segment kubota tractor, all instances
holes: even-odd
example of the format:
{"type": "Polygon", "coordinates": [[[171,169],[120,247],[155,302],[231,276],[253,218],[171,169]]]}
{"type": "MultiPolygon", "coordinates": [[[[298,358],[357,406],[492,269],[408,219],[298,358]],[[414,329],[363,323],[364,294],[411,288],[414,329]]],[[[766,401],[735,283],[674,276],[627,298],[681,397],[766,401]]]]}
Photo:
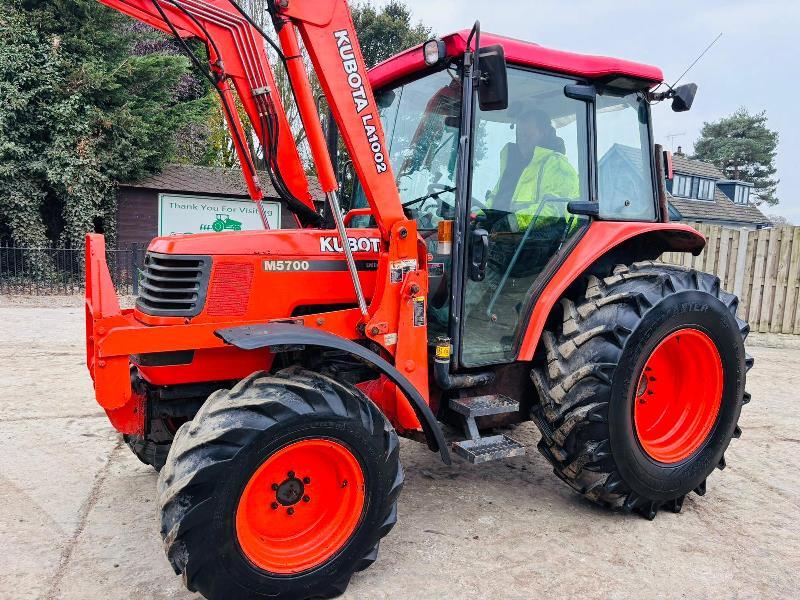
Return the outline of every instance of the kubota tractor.
{"type": "Polygon", "coordinates": [[[564,481],[593,502],[653,518],[661,507],[678,512],[687,493],[705,494],[707,476],[720,467],[748,395],[743,388],[750,361],[743,345],[749,327],[736,316],[737,302],[712,275],[654,262],[664,251],[700,253],[705,240],[689,226],[669,223],[663,181],[670,161],[653,143],[649,104],[671,97],[674,110],[688,110],[696,86],[666,87],[660,69],[622,60],[568,53],[480,32],[477,26],[405,51],[366,72],[346,0],[272,0],[267,3],[278,41],[274,41],[231,0],[101,0],[105,3],[174,36],[187,51],[185,39],[200,39],[209,51],[207,77],[217,89],[252,198],[260,208],[263,195],[234,102],[235,91],[261,143],[273,186],[298,223],[292,230],[269,230],[261,209],[265,230],[157,237],[149,247],[136,308],[121,311],[107,269],[102,235],[87,236],[87,359],[98,401],[140,459],[160,470],[157,493],[166,556],[189,588],[212,598],[327,598],[344,591],[352,574],[375,561],[380,540],[394,526],[403,478],[397,435],[423,441],[449,465],[451,450],[473,464],[520,455],[526,448],[495,429],[531,419],[541,431],[539,449],[564,481]],[[313,197],[266,57],[265,43],[272,45],[291,83],[325,202],[313,197]],[[355,183],[343,211],[331,155],[338,145],[337,128],[352,163],[355,183]],[[325,133],[300,56],[300,37],[323,88],[331,119],[325,133]],[[462,431],[451,446],[445,439],[442,423],[462,431]]]}

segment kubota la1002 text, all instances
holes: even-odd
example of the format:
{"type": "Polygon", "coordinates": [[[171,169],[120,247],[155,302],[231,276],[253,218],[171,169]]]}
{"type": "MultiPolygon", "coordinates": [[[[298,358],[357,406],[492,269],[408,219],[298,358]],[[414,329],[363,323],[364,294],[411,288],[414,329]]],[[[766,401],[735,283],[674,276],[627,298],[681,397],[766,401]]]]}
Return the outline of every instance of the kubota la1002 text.
{"type": "Polygon", "coordinates": [[[652,141],[650,103],[671,97],[675,110],[689,109],[696,86],[665,87],[660,69],[627,61],[567,53],[471,29],[411,48],[367,72],[345,0],[272,0],[267,3],[278,41],[271,40],[232,0],[100,0],[175,37],[181,45],[195,37],[208,47],[207,77],[218,91],[252,198],[258,205],[265,231],[242,231],[220,218],[214,232],[156,238],[149,247],[135,309],[121,310],[106,266],[103,236],[87,236],[87,360],[100,405],[140,459],[160,470],[158,489],[161,530],[169,560],[189,588],[210,597],[328,598],[344,591],[352,574],[375,561],[380,540],[395,524],[402,477],[397,434],[423,441],[449,464],[450,448],[473,464],[521,455],[526,448],[493,429],[532,419],[541,430],[539,448],[561,479],[592,501],[653,517],[661,507],[678,512],[687,493],[705,494],[706,477],[722,466],[746,395],[745,323],[736,317],[737,301],[712,275],[654,262],[663,251],[700,253],[706,241],[689,226],[669,223],[663,177],[670,161],[652,141]],[[289,76],[323,197],[313,198],[264,49],[272,44],[289,76]],[[297,223],[292,229],[270,230],[260,203],[264,196],[234,102],[234,92],[260,140],[272,186],[297,223]],[[330,111],[328,131],[324,131],[300,56],[300,38],[313,63],[330,111]],[[339,130],[356,181],[342,206],[336,169],[339,130]],[[440,422],[460,428],[464,436],[448,446],[440,422]]]}

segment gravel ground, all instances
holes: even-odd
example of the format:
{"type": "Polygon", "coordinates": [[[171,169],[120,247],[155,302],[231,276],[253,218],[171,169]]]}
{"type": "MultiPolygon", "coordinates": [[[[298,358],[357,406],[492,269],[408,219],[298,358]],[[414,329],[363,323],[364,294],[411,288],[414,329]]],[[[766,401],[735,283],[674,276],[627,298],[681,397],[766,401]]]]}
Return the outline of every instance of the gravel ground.
{"type": "MultiPolygon", "coordinates": [[[[461,461],[447,468],[420,444],[403,440],[402,457],[406,475],[397,528],[384,540],[377,564],[354,577],[345,598],[530,598],[535,597],[604,598],[693,597],[796,598],[800,593],[800,470],[796,456],[800,448],[800,404],[796,401],[800,378],[800,350],[750,347],[756,361],[748,386],[754,397],[742,415],[743,438],[734,441],[727,454],[728,468],[711,476],[706,497],[689,496],[680,515],[660,513],[654,522],[601,510],[582,500],[553,476],[544,459],[535,450],[535,428],[523,425],[515,435],[531,447],[528,456],[475,468],[461,461]]],[[[172,572],[162,552],[155,516],[155,473],[132,457],[95,403],[83,353],[83,310],[79,303],[54,298],[43,306],[0,299],[0,384],[4,392],[0,398],[0,598],[192,598],[172,572]]]]}

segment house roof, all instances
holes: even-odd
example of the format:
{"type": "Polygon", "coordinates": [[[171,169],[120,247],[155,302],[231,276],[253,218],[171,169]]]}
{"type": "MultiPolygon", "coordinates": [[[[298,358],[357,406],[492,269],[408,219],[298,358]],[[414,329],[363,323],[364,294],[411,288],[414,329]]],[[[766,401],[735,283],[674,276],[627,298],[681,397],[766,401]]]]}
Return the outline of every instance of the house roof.
{"type": "MultiPolygon", "coordinates": [[[[134,182],[122,183],[122,187],[151,189],[166,192],[176,192],[216,196],[249,197],[247,187],[240,168],[211,167],[190,165],[180,165],[174,164],[167,166],[159,173],[134,182]]],[[[266,172],[259,172],[259,180],[266,196],[270,198],[278,198],[278,194],[271,184],[269,176],[266,172]]],[[[316,178],[309,178],[309,187],[313,197],[322,199],[323,195],[316,178]]]]}
{"type": "MultiPolygon", "coordinates": [[[[743,223],[763,226],[771,225],[771,221],[754,204],[736,204],[715,185],[714,200],[705,200],[681,198],[668,193],[670,203],[680,214],[683,220],[716,221],[743,223]]],[[[700,161],[689,159],[682,155],[673,155],[673,171],[678,174],[690,175],[712,179],[717,183],[725,178],[721,171],[714,165],[700,161]]]]}
{"type": "Polygon", "coordinates": [[[630,163],[633,168],[640,172],[642,168],[642,153],[641,149],[618,143],[614,143],[608,151],[603,156],[599,161],[601,165],[615,155],[621,156],[625,160],[630,163]]]}
{"type": "Polygon", "coordinates": [[[677,173],[709,178],[716,180],[722,180],[726,178],[721,171],[713,164],[687,158],[684,154],[673,154],[673,170],[677,173]]]}

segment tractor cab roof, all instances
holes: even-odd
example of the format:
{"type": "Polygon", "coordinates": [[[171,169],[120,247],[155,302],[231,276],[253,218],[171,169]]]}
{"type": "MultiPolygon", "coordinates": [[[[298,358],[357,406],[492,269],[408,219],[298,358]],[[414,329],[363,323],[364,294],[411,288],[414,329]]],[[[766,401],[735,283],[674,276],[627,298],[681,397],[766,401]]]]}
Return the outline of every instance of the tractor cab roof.
{"type": "MultiPolygon", "coordinates": [[[[498,44],[503,46],[507,63],[530,67],[597,81],[629,89],[648,89],[664,80],[662,71],[657,67],[625,60],[600,56],[580,54],[546,48],[537,44],[488,33],[481,33],[481,47],[498,44]]],[[[369,71],[369,78],[373,87],[377,89],[411,77],[416,73],[427,70],[421,44],[396,55],[378,64],[369,71]]],[[[463,30],[443,37],[448,58],[464,54],[470,30],[463,30]]]]}

